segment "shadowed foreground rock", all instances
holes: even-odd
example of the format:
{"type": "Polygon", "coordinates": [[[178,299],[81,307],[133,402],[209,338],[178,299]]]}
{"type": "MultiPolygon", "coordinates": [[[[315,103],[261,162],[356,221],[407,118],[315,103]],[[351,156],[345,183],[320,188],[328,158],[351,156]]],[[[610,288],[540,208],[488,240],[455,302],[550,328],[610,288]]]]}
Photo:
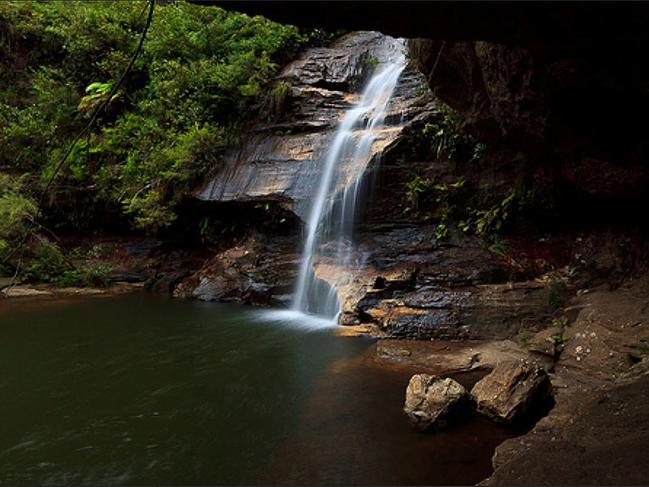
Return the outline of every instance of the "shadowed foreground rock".
{"type": "Polygon", "coordinates": [[[496,367],[493,372],[476,383],[471,392],[472,396],[476,403],[478,411],[498,421],[512,422],[523,419],[525,415],[548,398],[552,389],[549,377],[543,368],[536,364],[531,364],[525,361],[517,361],[504,363],[496,367]]]}
{"type": "Polygon", "coordinates": [[[412,376],[406,390],[406,396],[404,410],[414,427],[422,431],[433,426],[443,426],[451,413],[458,407],[466,396],[466,391],[462,385],[450,378],[441,378],[437,376],[425,374],[418,374],[412,376]]]}
{"type": "Polygon", "coordinates": [[[507,453],[499,447],[500,458],[493,476],[484,481],[482,485],[602,485],[647,485],[649,480],[649,409],[646,402],[649,392],[649,375],[645,375],[637,381],[613,388],[605,392],[589,393],[579,393],[586,398],[584,405],[571,413],[571,421],[561,421],[555,428],[544,424],[542,428],[536,427],[533,434],[505,442],[502,448],[509,448],[507,453]]]}

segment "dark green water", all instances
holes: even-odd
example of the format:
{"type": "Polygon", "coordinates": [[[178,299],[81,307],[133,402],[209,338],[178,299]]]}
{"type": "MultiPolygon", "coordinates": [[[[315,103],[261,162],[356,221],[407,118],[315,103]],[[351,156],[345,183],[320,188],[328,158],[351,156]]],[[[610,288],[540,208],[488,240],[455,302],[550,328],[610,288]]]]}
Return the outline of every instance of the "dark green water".
{"type": "Polygon", "coordinates": [[[410,430],[401,409],[405,387],[412,370],[397,370],[374,366],[366,357],[371,340],[336,336],[328,330],[313,332],[266,323],[254,318],[255,310],[227,305],[186,302],[140,294],[119,297],[79,299],[63,302],[0,302],[0,484],[372,484],[475,483],[489,474],[492,449],[511,434],[481,418],[471,417],[449,431],[423,435],[410,430]]]}

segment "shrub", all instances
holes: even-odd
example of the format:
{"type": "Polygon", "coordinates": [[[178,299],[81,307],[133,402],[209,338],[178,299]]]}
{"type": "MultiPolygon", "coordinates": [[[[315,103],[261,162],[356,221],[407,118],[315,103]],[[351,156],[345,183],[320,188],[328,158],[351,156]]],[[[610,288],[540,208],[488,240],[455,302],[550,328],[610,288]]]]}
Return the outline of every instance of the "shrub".
{"type": "Polygon", "coordinates": [[[8,175],[0,173],[0,263],[3,267],[2,273],[10,272],[12,266],[8,265],[10,260],[22,251],[26,244],[26,239],[33,230],[34,222],[37,212],[37,206],[33,199],[23,193],[23,182],[21,178],[14,178],[8,175]]]}
{"type": "Polygon", "coordinates": [[[548,285],[548,304],[553,307],[560,307],[566,304],[567,298],[567,287],[565,283],[560,279],[554,276],[550,278],[548,285]]]}
{"type": "Polygon", "coordinates": [[[474,138],[463,129],[461,118],[458,113],[446,105],[439,103],[439,115],[437,120],[425,124],[422,130],[423,139],[428,141],[430,155],[434,157],[438,160],[461,160],[478,159],[482,157],[486,150],[486,146],[477,142],[474,138]]]}
{"type": "Polygon", "coordinates": [[[365,65],[372,68],[379,64],[379,58],[375,56],[368,56],[363,61],[365,65]]]}
{"type": "Polygon", "coordinates": [[[279,81],[273,85],[266,98],[263,103],[265,112],[268,120],[276,120],[287,111],[292,87],[290,83],[286,81],[279,81]]]}
{"type": "Polygon", "coordinates": [[[23,277],[28,281],[51,282],[58,276],[70,267],[68,263],[57,245],[46,239],[41,239],[35,245],[33,251],[33,257],[26,269],[23,277]]]}
{"type": "Polygon", "coordinates": [[[403,211],[417,216],[425,221],[437,217],[438,223],[435,233],[437,240],[446,237],[450,225],[455,216],[457,200],[461,197],[465,183],[465,179],[461,178],[450,183],[437,183],[432,179],[416,175],[406,183],[406,198],[408,205],[403,211]]]}
{"type": "MultiPolygon", "coordinates": [[[[136,226],[153,232],[170,225],[175,219],[178,202],[208,173],[219,166],[222,146],[237,139],[241,125],[258,105],[258,97],[283,63],[291,59],[303,45],[330,38],[321,30],[303,34],[296,27],[278,24],[266,19],[180,1],[158,3],[142,53],[122,87],[108,105],[97,126],[76,147],[52,188],[52,205],[57,205],[57,193],[79,200],[81,194],[97,202],[97,207],[106,207],[108,202],[121,204],[124,215],[136,226]]],[[[106,99],[117,76],[122,72],[136,45],[144,22],[141,2],[123,2],[117,0],[102,2],[73,1],[61,2],[0,2],[0,147],[0,165],[16,173],[28,172],[35,183],[48,181],[70,143],[98,104],[106,99]]],[[[287,86],[280,82],[271,90],[276,109],[281,109],[288,95],[287,86]]],[[[67,224],[85,220],[70,214],[67,224]]]]}
{"type": "Polygon", "coordinates": [[[96,264],[88,267],[82,267],[66,270],[54,279],[54,283],[58,286],[65,287],[106,287],[109,283],[108,275],[111,270],[111,266],[103,264],[96,264]]]}
{"type": "Polygon", "coordinates": [[[0,173],[0,240],[7,241],[21,236],[31,229],[37,211],[37,207],[33,199],[23,193],[23,181],[19,178],[14,178],[8,175],[0,173]]]}
{"type": "Polygon", "coordinates": [[[491,237],[497,236],[502,228],[503,225],[507,220],[517,192],[514,191],[493,206],[484,210],[474,210],[470,221],[474,228],[476,234],[491,237]]]}
{"type": "Polygon", "coordinates": [[[628,345],[628,348],[634,349],[642,354],[649,354],[649,344],[646,339],[641,339],[641,340],[635,343],[628,345]]]}

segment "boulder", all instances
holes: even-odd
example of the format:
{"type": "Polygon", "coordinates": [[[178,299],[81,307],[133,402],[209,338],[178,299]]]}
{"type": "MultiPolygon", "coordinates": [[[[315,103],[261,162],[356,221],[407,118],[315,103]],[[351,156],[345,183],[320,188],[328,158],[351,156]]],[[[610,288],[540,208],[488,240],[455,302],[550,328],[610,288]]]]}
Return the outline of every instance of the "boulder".
{"type": "Polygon", "coordinates": [[[420,430],[424,430],[434,425],[443,427],[452,412],[458,408],[466,397],[466,390],[462,385],[450,378],[442,378],[434,375],[422,374],[417,374],[412,376],[407,387],[404,409],[414,427],[420,430]]]}
{"type": "Polygon", "coordinates": [[[551,394],[552,389],[549,377],[543,367],[535,363],[520,360],[520,361],[505,362],[495,367],[491,373],[476,383],[471,391],[471,395],[476,404],[478,411],[498,421],[511,422],[522,420],[535,409],[545,404],[551,394]]]}
{"type": "Polygon", "coordinates": [[[296,278],[297,265],[296,242],[293,236],[281,237],[276,235],[268,239],[262,237],[258,240],[252,237],[241,242],[237,245],[219,253],[205,263],[202,268],[188,277],[182,276],[174,282],[173,293],[174,297],[189,298],[204,301],[239,302],[250,304],[272,304],[279,305],[284,303],[285,296],[289,296],[296,278]]]}
{"type": "Polygon", "coordinates": [[[527,349],[531,352],[539,355],[554,358],[560,353],[563,348],[562,343],[563,330],[559,327],[554,326],[540,331],[539,330],[529,342],[527,349]]]}
{"type": "Polygon", "coordinates": [[[191,274],[190,270],[184,269],[174,270],[164,272],[156,276],[147,283],[147,286],[152,292],[157,293],[171,294],[179,283],[185,278],[191,274]]]}

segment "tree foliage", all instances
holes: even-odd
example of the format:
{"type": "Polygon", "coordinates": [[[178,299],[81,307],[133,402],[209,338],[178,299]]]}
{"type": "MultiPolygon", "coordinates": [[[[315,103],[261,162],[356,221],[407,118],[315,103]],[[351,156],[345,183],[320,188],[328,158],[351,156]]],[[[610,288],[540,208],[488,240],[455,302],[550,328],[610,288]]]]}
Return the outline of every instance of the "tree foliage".
{"type": "MultiPolygon", "coordinates": [[[[301,32],[296,27],[178,0],[157,4],[143,50],[119,90],[113,94],[114,82],[130,61],[146,21],[146,0],[124,1],[21,0],[0,2],[0,267],[0,272],[29,280],[65,285],[106,285],[108,269],[104,264],[80,264],[69,257],[49,230],[84,232],[98,230],[110,220],[113,226],[155,233],[169,228],[176,220],[183,197],[195,190],[203,177],[220,166],[224,146],[237,141],[245,122],[264,110],[272,76],[306,46],[329,42],[332,35],[320,30],[301,32]],[[44,199],[41,193],[76,136],[102,102],[107,105],[91,131],[78,142],[44,199]]],[[[278,111],[284,93],[276,92],[278,111]]]]}
{"type": "MultiPolygon", "coordinates": [[[[220,164],[222,147],[236,140],[244,119],[249,118],[265,85],[283,63],[288,62],[311,37],[294,27],[278,24],[265,19],[179,1],[158,5],[144,48],[122,88],[112,97],[96,129],[76,147],[63,171],[58,175],[48,204],[55,207],[62,198],[118,203],[124,216],[136,227],[155,232],[173,223],[181,197],[193,188],[203,175],[220,164]]],[[[37,193],[96,106],[108,97],[114,80],[122,71],[136,45],[145,19],[142,2],[11,1],[0,3],[0,147],[0,170],[20,177],[29,192],[37,193]]],[[[76,219],[88,216],[70,214],[65,223],[74,227],[76,219]]]]}
{"type": "Polygon", "coordinates": [[[0,263],[8,259],[11,254],[15,252],[13,243],[26,239],[32,229],[34,220],[37,210],[36,203],[28,196],[23,191],[23,181],[4,174],[0,174],[0,263]]]}

